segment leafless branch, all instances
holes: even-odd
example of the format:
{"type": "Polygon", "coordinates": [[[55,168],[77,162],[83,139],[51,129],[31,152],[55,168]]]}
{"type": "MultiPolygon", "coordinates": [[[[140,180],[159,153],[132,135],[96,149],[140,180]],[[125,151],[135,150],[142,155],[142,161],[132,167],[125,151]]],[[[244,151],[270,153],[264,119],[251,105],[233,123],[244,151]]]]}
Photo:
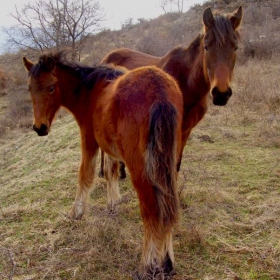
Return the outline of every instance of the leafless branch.
{"type": "Polygon", "coordinates": [[[20,12],[16,6],[15,13],[11,15],[18,23],[15,27],[7,28],[3,31],[9,36],[9,42],[17,46],[33,49],[38,49],[41,51],[51,48],[57,48],[58,50],[65,47],[72,47],[74,59],[76,53],[80,51],[90,35],[99,30],[100,30],[100,24],[104,16],[101,8],[98,2],[86,0],[50,0],[46,1],[38,0],[34,3],[25,4],[20,12]]]}

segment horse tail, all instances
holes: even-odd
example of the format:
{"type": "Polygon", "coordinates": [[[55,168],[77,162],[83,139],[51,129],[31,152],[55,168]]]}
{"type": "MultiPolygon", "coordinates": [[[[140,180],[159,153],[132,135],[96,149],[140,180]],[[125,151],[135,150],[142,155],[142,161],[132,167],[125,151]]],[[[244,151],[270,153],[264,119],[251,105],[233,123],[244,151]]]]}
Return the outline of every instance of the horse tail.
{"type": "Polygon", "coordinates": [[[149,129],[148,143],[145,156],[146,166],[146,170],[145,170],[147,178],[154,187],[156,193],[156,197],[160,223],[166,228],[171,228],[178,222],[179,212],[179,204],[177,188],[177,139],[176,137],[178,129],[177,111],[173,104],[167,101],[162,102],[158,102],[153,105],[150,112],[149,129]]]}

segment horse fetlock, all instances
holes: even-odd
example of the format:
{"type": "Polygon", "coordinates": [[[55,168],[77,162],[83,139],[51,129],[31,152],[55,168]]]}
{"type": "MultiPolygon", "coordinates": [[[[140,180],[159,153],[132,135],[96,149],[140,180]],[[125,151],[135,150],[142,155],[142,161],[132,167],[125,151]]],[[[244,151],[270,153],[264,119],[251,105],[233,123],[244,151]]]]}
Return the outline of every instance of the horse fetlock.
{"type": "Polygon", "coordinates": [[[107,209],[110,214],[115,214],[117,211],[117,207],[119,203],[121,200],[121,196],[119,194],[114,197],[109,197],[107,203],[107,209]]]}
{"type": "Polygon", "coordinates": [[[107,210],[109,214],[115,214],[117,211],[117,207],[116,203],[108,202],[107,205],[107,210]]]}
{"type": "Polygon", "coordinates": [[[107,181],[107,204],[108,208],[114,208],[117,203],[121,198],[120,192],[119,189],[119,185],[117,180],[107,181]]]}
{"type": "Polygon", "coordinates": [[[78,203],[74,203],[73,207],[72,208],[69,212],[69,217],[72,219],[78,220],[81,219],[84,213],[84,204],[80,202],[78,203]]]}

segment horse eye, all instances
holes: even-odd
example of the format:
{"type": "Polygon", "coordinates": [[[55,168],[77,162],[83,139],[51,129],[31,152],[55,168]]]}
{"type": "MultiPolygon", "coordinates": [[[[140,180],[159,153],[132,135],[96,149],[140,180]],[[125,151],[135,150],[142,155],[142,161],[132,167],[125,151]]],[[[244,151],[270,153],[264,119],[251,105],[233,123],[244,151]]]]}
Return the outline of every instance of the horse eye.
{"type": "Polygon", "coordinates": [[[53,94],[52,93],[54,92],[55,86],[54,85],[49,88],[49,93],[53,94]]]}
{"type": "Polygon", "coordinates": [[[208,46],[206,45],[204,45],[204,48],[207,52],[208,50],[208,46]]]}
{"type": "Polygon", "coordinates": [[[235,48],[235,52],[238,48],[238,47],[237,45],[235,48]]]}

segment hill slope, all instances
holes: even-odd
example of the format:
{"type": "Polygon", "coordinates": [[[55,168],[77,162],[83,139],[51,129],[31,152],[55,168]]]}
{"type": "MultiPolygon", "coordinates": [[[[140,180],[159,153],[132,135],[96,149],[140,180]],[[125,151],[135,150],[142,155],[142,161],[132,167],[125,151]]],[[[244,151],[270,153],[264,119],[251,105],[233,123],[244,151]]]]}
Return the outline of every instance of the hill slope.
{"type": "MultiPolygon", "coordinates": [[[[109,215],[106,211],[106,190],[104,180],[97,178],[89,203],[87,215],[80,221],[71,221],[64,216],[70,208],[75,195],[80,154],[78,128],[71,116],[58,119],[54,124],[48,137],[37,137],[35,133],[31,132],[10,137],[1,148],[0,241],[0,272],[3,278],[24,279],[129,279],[132,272],[138,265],[141,252],[142,225],[138,208],[138,202],[129,178],[120,182],[123,199],[119,205],[117,215],[109,215]]],[[[181,224],[175,232],[174,243],[177,276],[173,279],[279,279],[280,241],[280,206],[279,123],[273,122],[267,127],[262,127],[262,118],[248,112],[246,116],[240,114],[235,99],[229,106],[223,109],[211,106],[208,114],[195,130],[185,150],[180,178],[181,224]]]]}
{"type": "MultiPolygon", "coordinates": [[[[174,280],[239,280],[280,280],[280,110],[279,81],[280,71],[279,38],[279,15],[270,8],[279,5],[278,1],[212,1],[212,6],[230,4],[226,9],[231,10],[241,2],[246,3],[243,30],[243,47],[239,51],[233,86],[233,95],[226,107],[220,108],[211,105],[205,117],[194,130],[185,149],[179,178],[181,213],[181,223],[174,233],[174,245],[177,275],[174,280]],[[264,14],[268,21],[262,21],[264,14]],[[266,36],[260,38],[264,31],[266,36]]],[[[123,280],[130,279],[131,273],[138,267],[141,253],[143,230],[137,199],[129,178],[120,182],[123,200],[119,203],[117,215],[110,215],[106,210],[106,184],[104,180],[97,178],[89,201],[87,215],[80,221],[69,220],[65,215],[72,205],[75,196],[80,156],[79,131],[73,117],[63,114],[54,123],[48,137],[38,137],[32,130],[32,112],[26,89],[26,73],[21,64],[21,54],[1,56],[1,67],[8,80],[1,90],[0,105],[2,116],[7,116],[0,127],[0,279],[78,279],[123,280]]],[[[87,62],[98,61],[108,51],[119,46],[133,47],[160,55],[177,43],[188,44],[188,38],[193,38],[200,29],[200,14],[203,7],[195,7],[186,15],[169,14],[158,19],[127,28],[119,32],[107,31],[94,37],[94,43],[83,58],[87,62]],[[178,30],[186,37],[168,37],[171,31],[178,30]],[[166,31],[158,28],[166,25],[166,31]],[[179,23],[184,19],[185,27],[179,23]]]]}

